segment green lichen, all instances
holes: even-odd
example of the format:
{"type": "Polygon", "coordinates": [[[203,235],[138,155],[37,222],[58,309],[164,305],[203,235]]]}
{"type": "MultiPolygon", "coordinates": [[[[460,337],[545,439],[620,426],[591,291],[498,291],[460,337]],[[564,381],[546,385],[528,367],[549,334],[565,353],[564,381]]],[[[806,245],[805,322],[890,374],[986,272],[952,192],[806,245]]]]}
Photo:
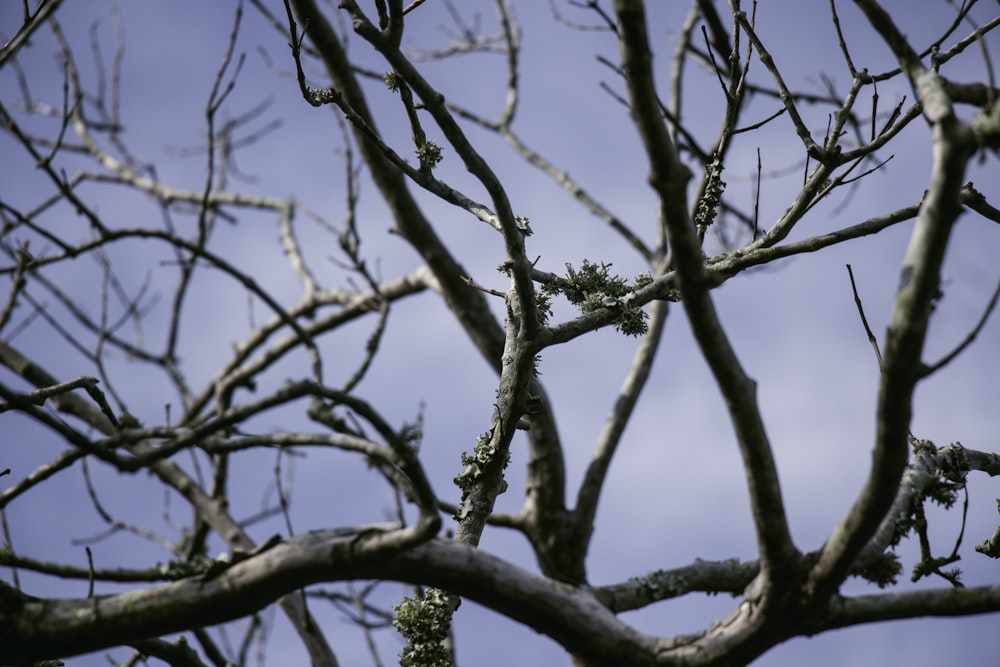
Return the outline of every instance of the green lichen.
{"type": "Polygon", "coordinates": [[[960,559],[958,551],[965,529],[960,531],[951,553],[944,556],[935,556],[932,551],[932,543],[928,528],[928,519],[924,506],[928,501],[949,509],[953,507],[961,494],[967,494],[962,511],[963,517],[962,522],[963,528],[968,505],[966,482],[969,465],[960,442],[939,449],[932,441],[910,438],[914,459],[923,459],[919,474],[919,494],[912,498],[906,515],[897,518],[893,544],[911,532],[917,537],[920,549],[920,560],[912,567],[911,580],[916,581],[926,576],[935,575],[942,577],[956,587],[962,586],[961,572],[958,568],[942,569],[960,559]],[[931,462],[934,467],[929,470],[931,462]]]}
{"type": "MultiPolygon", "coordinates": [[[[466,502],[469,494],[476,483],[485,473],[486,469],[491,465],[497,453],[497,449],[494,444],[494,430],[489,430],[478,436],[472,454],[465,452],[461,453],[461,462],[464,470],[452,481],[462,490],[462,502],[455,516],[456,520],[462,520],[470,509],[466,502]]],[[[509,461],[509,451],[502,465],[505,469],[509,461]]],[[[500,493],[506,491],[506,484],[504,480],[500,493]]]]}
{"type": "Polygon", "coordinates": [[[721,178],[723,166],[717,154],[712,161],[706,167],[705,177],[706,183],[704,192],[698,203],[694,219],[699,234],[703,235],[707,229],[715,220],[721,201],[722,194],[725,188],[726,184],[721,178]]]}
{"type": "Polygon", "coordinates": [[[390,71],[384,74],[383,79],[388,89],[392,92],[398,92],[403,82],[402,78],[396,71],[390,71]]]}
{"type": "Polygon", "coordinates": [[[853,569],[850,573],[876,584],[880,589],[896,584],[898,575],[902,572],[902,566],[898,557],[895,552],[889,551],[884,553],[863,567],[853,569]]]}
{"type": "Polygon", "coordinates": [[[641,307],[630,305],[633,292],[651,282],[652,278],[647,274],[638,275],[631,285],[626,279],[610,272],[611,263],[596,264],[585,259],[579,269],[567,264],[567,277],[548,282],[538,293],[538,300],[541,304],[539,314],[542,319],[551,313],[551,295],[561,293],[584,314],[603,308],[614,311],[616,329],[626,335],[637,336],[644,334],[647,329],[646,314],[641,307]]]}
{"type": "Polygon", "coordinates": [[[432,170],[436,165],[440,163],[443,158],[442,153],[442,148],[433,141],[427,140],[418,147],[417,152],[421,170],[428,171],[432,170]]]}
{"type": "Polygon", "coordinates": [[[407,644],[399,654],[400,667],[452,667],[453,663],[450,653],[445,643],[450,633],[452,614],[461,601],[458,597],[437,588],[429,588],[424,591],[422,596],[406,597],[399,603],[393,607],[395,614],[392,624],[407,640],[407,644]]]}
{"type": "Polygon", "coordinates": [[[658,570],[640,579],[654,600],[676,597],[689,591],[689,584],[686,577],[679,573],[666,570],[658,570]]]}

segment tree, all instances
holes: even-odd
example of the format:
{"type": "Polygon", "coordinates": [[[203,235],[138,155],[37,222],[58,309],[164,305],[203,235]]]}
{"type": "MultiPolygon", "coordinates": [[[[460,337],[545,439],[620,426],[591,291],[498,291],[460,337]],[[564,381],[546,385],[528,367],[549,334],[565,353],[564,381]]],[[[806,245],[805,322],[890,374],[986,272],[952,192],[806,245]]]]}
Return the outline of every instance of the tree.
{"type": "MultiPolygon", "coordinates": [[[[42,0],[15,21],[9,4],[0,63],[3,146],[0,384],[3,417],[0,663],[24,665],[96,651],[186,665],[248,663],[254,650],[280,663],[357,664],[355,649],[419,665],[540,663],[539,651],[563,650],[579,665],[744,665],[794,639],[879,621],[998,612],[1000,538],[987,478],[1000,472],[991,434],[997,373],[995,205],[1000,110],[990,57],[999,16],[973,1],[891,12],[874,1],[772,4],[585,2],[520,3],[377,2],[321,7],[313,0],[112,8],[95,23],[81,4],[42,0]],[[519,654],[517,625],[546,637],[519,654]],[[345,616],[358,638],[340,638],[345,616]]],[[[994,635],[965,636],[947,655],[987,649],[994,635]]]]}

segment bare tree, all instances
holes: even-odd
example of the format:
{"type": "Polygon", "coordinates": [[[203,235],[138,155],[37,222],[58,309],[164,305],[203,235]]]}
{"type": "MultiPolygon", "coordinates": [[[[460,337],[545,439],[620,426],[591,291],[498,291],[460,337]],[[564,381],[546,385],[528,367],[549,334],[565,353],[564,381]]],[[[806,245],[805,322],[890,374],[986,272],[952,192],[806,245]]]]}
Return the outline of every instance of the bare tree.
{"type": "Polygon", "coordinates": [[[892,13],[873,0],[795,4],[813,23],[753,4],[607,2],[491,3],[277,0],[118,9],[92,25],[79,3],[43,0],[7,21],[0,59],[2,340],[0,664],[31,664],[96,651],[181,665],[250,664],[291,627],[311,665],[337,665],[346,617],[375,663],[450,665],[462,654],[466,599],[543,635],[582,665],[735,665],[748,663],[789,639],[877,621],[1000,612],[1000,532],[991,503],[976,495],[971,522],[967,478],[1000,475],[989,408],[980,409],[970,442],[932,443],[953,406],[917,401],[917,386],[961,402],[968,391],[995,409],[997,330],[988,320],[1000,293],[995,264],[1000,103],[990,54],[1000,15],[972,0],[892,13]],[[629,613],[721,593],[718,619],[695,631],[679,622],[635,623],[629,613]],[[680,399],[664,399],[665,384],[675,396],[697,396],[711,430],[693,432],[680,399]],[[826,338],[791,342],[790,327],[819,332],[828,312],[842,327],[826,338]],[[813,380],[789,390],[776,368],[811,364],[813,380]],[[804,516],[787,490],[829,484],[804,516]],[[831,256],[839,269],[804,286],[792,267],[817,267],[831,256]],[[707,536],[741,558],[689,558],[707,536]],[[826,433],[824,406],[855,403],[855,412],[826,433]],[[804,404],[817,427],[793,433],[780,425],[804,404]],[[644,548],[650,568],[617,573],[616,567],[644,548]],[[902,572],[937,583],[919,587],[896,583],[902,572]],[[952,565],[967,556],[973,580],[952,565]]]}

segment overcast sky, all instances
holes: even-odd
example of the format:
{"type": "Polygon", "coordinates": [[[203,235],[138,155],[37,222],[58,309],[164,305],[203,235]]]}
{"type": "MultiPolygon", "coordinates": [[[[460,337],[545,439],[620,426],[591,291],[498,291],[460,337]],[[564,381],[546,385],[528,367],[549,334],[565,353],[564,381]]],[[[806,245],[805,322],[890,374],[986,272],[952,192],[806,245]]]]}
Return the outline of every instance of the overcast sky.
{"type": "MultiPolygon", "coordinates": [[[[800,550],[816,549],[853,501],[870,463],[878,369],[855,308],[844,264],[852,264],[870,324],[879,337],[885,329],[911,223],[742,276],[714,291],[715,303],[745,368],[758,381],[761,406],[775,452],[794,538],[800,550]]],[[[679,307],[673,307],[654,372],[607,480],[588,563],[590,582],[600,585],[703,559],[756,557],[741,463],[725,409],[679,307]]],[[[598,86],[601,80],[622,91],[614,73],[594,57],[618,58],[610,33],[574,31],[554,20],[547,2],[514,2],[523,32],[521,108],[514,127],[527,144],[567,171],[597,199],[652,243],[657,209],[627,110],[598,86]]],[[[121,2],[126,47],[121,78],[123,139],[138,159],[156,164],[158,176],[172,187],[198,189],[204,182],[204,105],[232,26],[232,2],[121,2]]],[[[358,391],[399,424],[426,406],[423,452],[436,492],[455,501],[459,457],[489,425],[497,380],[435,296],[429,292],[395,305],[379,358],[358,391]]],[[[247,58],[222,116],[232,118],[270,101],[238,136],[271,129],[236,155],[243,178],[230,179],[231,190],[296,200],[338,226],[344,221],[345,193],[340,131],[329,109],[313,109],[299,97],[285,39],[247,7],[236,47],[247,58]]],[[[994,665],[1000,646],[995,616],[878,624],[786,642],[753,663],[762,667],[909,664],[994,665]]],[[[531,220],[528,253],[543,270],[562,272],[565,263],[602,259],[630,278],[644,269],[634,251],[494,136],[473,128],[468,133],[502,178],[516,213],[531,220]]],[[[635,342],[609,329],[542,353],[541,378],[556,406],[572,496],[627,369],[635,342]]],[[[917,437],[997,451],[1000,318],[992,318],[973,347],[917,391],[912,431],[917,437]]],[[[976,323],[1000,275],[1000,234],[992,223],[966,213],[954,233],[925,357],[934,361],[956,345],[976,323]]],[[[314,452],[297,462],[292,514],[295,531],[384,520],[391,507],[386,489],[355,457],[314,452]]],[[[850,84],[825,2],[763,1],[757,11],[759,31],[790,87],[822,92],[821,72],[843,93],[850,84]]],[[[6,509],[12,542],[19,554],[83,563],[82,548],[69,542],[99,534],[105,527],[87,498],[77,467],[6,509]]],[[[848,196],[834,196],[803,221],[794,239],[843,227],[917,202],[928,180],[930,151],[926,126],[918,119],[883,156],[895,158],[848,196]]],[[[250,314],[242,287],[205,270],[182,329],[183,367],[197,391],[228,358],[233,345],[269,315],[258,303],[250,314]]],[[[740,138],[725,171],[728,193],[749,209],[758,147],[767,175],[761,189],[760,220],[765,229],[789,205],[802,178],[801,145],[785,117],[740,138]]],[[[459,665],[569,664],[560,646],[467,601],[456,616],[459,665]]],[[[238,224],[218,227],[218,246],[286,304],[294,304],[303,289],[282,255],[273,214],[242,214],[238,224]]],[[[421,203],[477,283],[506,290],[500,237],[464,211],[422,197],[421,203]]],[[[504,58],[478,54],[420,67],[451,101],[494,119],[504,103],[504,58]]],[[[143,325],[145,342],[160,350],[176,267],[166,246],[135,242],[112,247],[110,257],[133,291],[147,276],[165,291],[143,325]]],[[[373,185],[363,180],[359,210],[362,250],[386,280],[404,275],[422,263],[397,235],[373,185]]],[[[120,478],[96,463],[90,469],[108,511],[127,521],[163,527],[163,493],[146,475],[120,478]]],[[[104,64],[110,63],[115,37],[106,0],[77,0],[59,9],[59,21],[75,49],[85,86],[96,87],[88,31],[94,24],[104,64]]],[[[969,585],[998,581],[997,565],[971,550],[996,528],[997,481],[974,475],[961,566],[969,585]]],[[[11,467],[8,485],[60,452],[64,444],[14,413],[0,416],[1,468],[11,467]]],[[[732,598],[694,596],[625,616],[642,630],[664,636],[694,631],[731,611],[732,598]]],[[[113,358],[108,370],[131,411],[147,424],[163,422],[163,404],[177,400],[164,377],[113,358]]],[[[7,341],[65,380],[95,371],[39,318],[7,341]]],[[[0,196],[26,209],[50,194],[50,187],[6,133],[0,137],[0,196]]],[[[43,29],[19,58],[36,101],[60,105],[63,72],[51,38],[43,29]]],[[[82,193],[113,226],[160,226],[159,211],[147,200],[114,187],[88,185],[82,193]]],[[[244,517],[273,502],[273,453],[235,462],[232,503],[244,517]]],[[[955,11],[946,2],[886,2],[915,47],[922,49],[949,23],[955,11]]],[[[687,113],[691,129],[707,145],[720,125],[723,105],[715,77],[691,71],[687,113]]],[[[441,2],[429,0],[409,20],[403,44],[413,51],[446,48],[456,30],[441,2]]],[[[331,385],[354,373],[374,322],[370,320],[321,340],[331,385]]],[[[895,66],[888,51],[847,2],[841,2],[841,22],[855,62],[875,73],[895,66]]],[[[92,545],[96,565],[141,567],[170,557],[159,545],[118,534],[92,545]]],[[[670,53],[688,3],[653,1],[650,20],[659,81],[667,81],[670,53]]],[[[299,235],[324,285],[348,287],[348,274],[334,261],[334,238],[300,215],[299,235]]],[[[362,638],[341,616],[313,602],[343,665],[368,664],[362,638]]],[[[95,313],[99,310],[99,270],[85,257],[58,270],[65,290],[95,313]]],[[[394,97],[374,82],[369,89],[380,127],[405,153],[409,133],[394,97]]],[[[534,559],[522,537],[491,527],[480,545],[534,570],[534,559]]],[[[270,664],[299,664],[304,653],[278,614],[267,650],[270,664]]],[[[525,448],[515,441],[508,490],[497,509],[516,512],[523,500],[525,448]]],[[[42,596],[83,597],[87,585],[22,575],[25,592],[42,596]]],[[[43,218],[48,227],[76,240],[88,236],[86,222],[58,206],[43,218]]],[[[974,168],[969,177],[996,205],[1000,172],[995,157],[974,168]]],[[[485,200],[448,147],[437,175],[485,200]]],[[[942,73],[962,81],[982,80],[982,57],[973,49],[942,73]]],[[[959,528],[959,514],[933,515],[937,551],[947,552],[959,528]]],[[[466,21],[494,32],[491,2],[455,2],[466,21]]],[[[271,413],[254,423],[261,430],[307,427],[303,412],[271,413]]],[[[0,71],[0,97],[10,109],[23,101],[11,66],[0,71]]],[[[903,84],[879,86],[880,112],[913,95],[903,84]]],[[[20,20],[18,2],[0,3],[0,32],[6,40],[20,20]]],[[[299,358],[267,375],[271,386],[307,374],[299,358]]],[[[828,108],[805,109],[815,138],[822,135],[828,108]]],[[[747,119],[761,120],[777,109],[775,100],[752,102],[747,119]]],[[[349,52],[368,68],[385,71],[357,39],[349,52]]],[[[385,630],[381,658],[390,665],[400,644],[385,630]]],[[[102,653],[66,661],[71,667],[108,664],[102,653]]],[[[594,16],[557,1],[568,18],[593,24],[594,16]]],[[[972,14],[980,24],[996,15],[997,4],[988,2],[972,14]]],[[[275,520],[252,529],[257,540],[284,528],[275,520]]],[[[383,601],[398,600],[405,587],[387,583],[383,601]]],[[[49,294],[28,288],[55,313],[63,312],[49,294]]],[[[73,158],[60,164],[69,172],[94,166],[73,158]]],[[[916,552],[903,546],[905,581],[916,552]]],[[[181,522],[188,516],[175,496],[170,508],[181,522]]],[[[757,60],[751,70],[757,82],[769,82],[757,60]]],[[[1000,38],[987,39],[996,68],[1000,38]]],[[[55,252],[36,238],[33,253],[55,252]]],[[[18,116],[31,129],[53,126],[18,116]]],[[[274,13],[284,15],[279,0],[266,0],[274,13]]],[[[845,592],[867,589],[852,580],[845,592]]],[[[556,319],[574,315],[561,306],[556,319]]]]}

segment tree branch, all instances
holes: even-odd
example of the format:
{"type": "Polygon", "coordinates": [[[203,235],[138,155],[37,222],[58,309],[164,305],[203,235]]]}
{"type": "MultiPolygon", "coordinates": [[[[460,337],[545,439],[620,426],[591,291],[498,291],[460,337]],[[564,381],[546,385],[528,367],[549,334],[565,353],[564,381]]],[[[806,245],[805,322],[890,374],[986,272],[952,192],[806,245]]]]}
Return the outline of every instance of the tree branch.
{"type": "MultiPolygon", "coordinates": [[[[252,550],[255,545],[247,533],[235,522],[222,505],[205,493],[203,489],[174,462],[160,459],[148,467],[163,483],[176,490],[189,501],[197,514],[233,549],[252,550]]],[[[336,667],[338,663],[325,638],[299,596],[290,595],[281,599],[281,606],[306,646],[314,667],[336,667]]],[[[115,428],[102,412],[72,392],[54,395],[51,400],[58,410],[71,414],[105,435],[115,434],[115,428]]],[[[40,366],[29,360],[8,345],[0,342],[0,362],[38,388],[46,387],[58,384],[57,380],[40,366]]],[[[149,453],[149,445],[134,445],[131,449],[138,455],[149,453]]],[[[0,638],[7,634],[0,622],[0,638]]],[[[154,633],[146,636],[155,636],[163,633],[154,633]]]]}
{"type": "MultiPolygon", "coordinates": [[[[380,193],[392,212],[401,233],[421,255],[434,273],[447,303],[467,334],[490,365],[499,372],[504,336],[483,295],[466,285],[462,278],[471,274],[458,264],[435,232],[409,191],[405,179],[397,167],[390,163],[364,134],[355,128],[355,136],[365,162],[380,193]]],[[[321,57],[334,86],[373,131],[377,131],[365,97],[339,40],[326,18],[312,0],[292,0],[292,6],[321,57]]]]}
{"type": "Polygon", "coordinates": [[[41,600],[25,597],[1,583],[0,638],[5,648],[5,660],[19,662],[77,654],[198,626],[214,625],[250,614],[289,592],[316,582],[376,578],[437,586],[479,602],[548,635],[577,654],[609,663],[624,659],[631,665],[653,665],[657,640],[629,628],[585,590],[561,585],[523,570],[485,552],[452,541],[434,540],[388,557],[372,559],[379,540],[394,532],[326,530],[310,532],[287,540],[260,554],[232,565],[213,578],[198,577],[117,595],[78,600],[41,600]]]}
{"type": "Polygon", "coordinates": [[[637,0],[617,0],[614,4],[619,24],[619,42],[635,123],[643,142],[650,165],[649,182],[657,193],[663,217],[666,223],[684,306],[699,346],[726,401],[742,453],[762,562],[761,569],[765,577],[778,576],[788,585],[788,574],[795,571],[798,554],[790,538],[775,465],[756,401],[755,384],[743,371],[718,320],[709,292],[710,285],[698,236],[687,212],[685,188],[691,173],[680,162],[662,121],[656,96],[642,3],[637,0]]]}
{"type": "Polygon", "coordinates": [[[810,574],[809,588],[819,602],[834,591],[861,550],[870,539],[891,507],[907,463],[909,427],[912,411],[912,395],[924,369],[921,359],[932,303],[939,289],[941,268],[953,224],[961,212],[960,194],[967,162],[973,153],[970,131],[955,117],[938,75],[932,71],[916,72],[912,51],[894,28],[885,24],[887,17],[873,2],[857,0],[873,26],[880,31],[914,81],[933,135],[933,164],[930,184],[919,213],[903,263],[898,291],[885,341],[878,399],[877,420],[872,466],[864,486],[849,512],[831,534],[810,574]]]}
{"type": "Polygon", "coordinates": [[[1000,611],[1000,584],[966,588],[942,588],[845,597],[835,597],[831,599],[826,615],[820,618],[813,630],[820,631],[867,623],[930,616],[960,616],[1000,611]]]}

